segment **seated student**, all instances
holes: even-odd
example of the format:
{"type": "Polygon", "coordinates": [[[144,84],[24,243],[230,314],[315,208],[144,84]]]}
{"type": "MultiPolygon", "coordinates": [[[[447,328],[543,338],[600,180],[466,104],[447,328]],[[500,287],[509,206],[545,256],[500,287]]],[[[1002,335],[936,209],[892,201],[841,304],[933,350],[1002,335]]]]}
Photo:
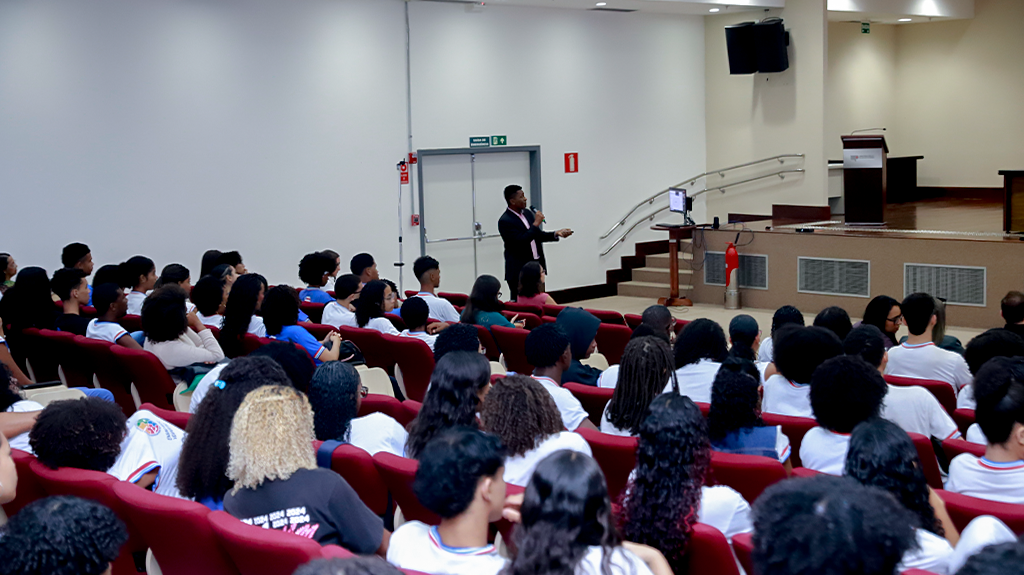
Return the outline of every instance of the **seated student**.
{"type": "Polygon", "coordinates": [[[18,267],[16,262],[11,254],[4,252],[0,252],[0,300],[2,296],[10,287],[13,287],[14,283],[13,279],[18,272],[18,267]]]}
{"type": "Polygon", "coordinates": [[[424,402],[417,416],[408,426],[409,434],[404,456],[417,459],[427,443],[443,431],[458,426],[478,427],[477,415],[490,387],[490,367],[488,361],[478,353],[463,351],[451,351],[437,361],[424,402]]]}
{"type": "Polygon", "coordinates": [[[628,540],[653,546],[662,551],[676,570],[684,567],[686,548],[693,523],[699,522],[717,528],[731,541],[733,536],[751,531],[749,505],[738,492],[727,486],[707,486],[706,481],[710,466],[711,449],[705,420],[697,406],[688,397],[665,393],[651,404],[650,413],[641,427],[637,452],[637,466],[630,478],[621,513],[624,537],[628,540]]]}
{"type": "Polygon", "coordinates": [[[55,326],[57,330],[84,336],[90,320],[81,316],[81,306],[87,305],[91,295],[85,272],[79,269],[64,269],[56,270],[51,281],[51,289],[61,300],[64,312],[55,320],[55,326]]]}
{"type": "Polygon", "coordinates": [[[361,253],[354,256],[350,262],[350,270],[352,274],[359,276],[361,283],[365,284],[371,281],[380,279],[376,264],[372,256],[367,253],[361,253]]]}
{"type": "MultiPolygon", "coordinates": [[[[289,386],[292,382],[279,364],[268,356],[254,355],[233,360],[220,371],[217,383],[209,389],[188,423],[187,433],[180,454],[176,483],[181,495],[201,503],[214,510],[223,510],[224,495],[235,485],[226,475],[229,456],[229,441],[232,422],[235,414],[248,393],[261,387],[274,385],[289,386]]],[[[264,346],[284,345],[295,348],[290,343],[264,346]]]]}
{"type": "Polygon", "coordinates": [[[572,350],[569,340],[561,329],[555,324],[546,323],[529,332],[525,341],[525,353],[527,362],[535,367],[533,378],[540,382],[552,397],[559,410],[564,426],[567,430],[573,431],[581,427],[597,430],[596,426],[588,419],[588,414],[583,408],[581,403],[570,391],[563,388],[560,382],[564,381],[564,372],[570,367],[572,360],[572,350]]]}
{"type": "MultiPolygon", "coordinates": [[[[64,269],[78,269],[85,273],[85,277],[92,275],[94,268],[94,263],[90,248],[85,244],[76,242],[67,245],[62,249],[61,259],[64,269]]],[[[92,287],[89,286],[90,297],[88,302],[83,305],[92,305],[91,300],[92,287]]]]}
{"type": "MultiPolygon", "coordinates": [[[[674,368],[674,361],[671,350],[666,342],[658,337],[643,336],[632,338],[625,348],[620,366],[618,384],[602,415],[600,431],[607,434],[622,436],[636,436],[652,401],[663,392],[664,387],[663,382],[667,379],[672,390],[678,390],[674,368]]],[[[635,332],[646,326],[640,325],[635,332]]]]}
{"type": "MultiPolygon", "coordinates": [[[[946,334],[946,305],[944,300],[933,296],[933,298],[935,304],[936,324],[933,330],[932,341],[939,348],[956,353],[963,356],[966,351],[959,339],[954,336],[946,334]]],[[[901,343],[907,340],[907,336],[901,339],[901,343]]]]}
{"type": "Polygon", "coordinates": [[[437,335],[429,333],[427,329],[429,309],[427,302],[423,299],[418,297],[414,297],[406,300],[402,305],[400,311],[403,321],[408,328],[404,330],[398,335],[419,339],[425,342],[432,350],[437,337],[437,335]]]}
{"type": "Polygon", "coordinates": [[[510,375],[497,381],[488,394],[481,411],[481,421],[484,429],[498,436],[506,449],[504,481],[514,485],[525,486],[539,462],[554,451],[569,450],[592,455],[589,445],[582,436],[564,429],[559,411],[552,398],[536,380],[522,375],[510,375]]]}
{"type": "Polygon", "coordinates": [[[142,349],[138,342],[117,322],[127,315],[127,299],[122,289],[113,283],[96,284],[93,294],[93,299],[98,316],[88,322],[85,337],[111,342],[132,349],[142,349]]]}
{"type": "Polygon", "coordinates": [[[2,432],[0,435],[0,504],[5,504],[15,500],[18,480],[17,470],[12,456],[10,443],[2,432]]]}
{"type": "Polygon", "coordinates": [[[824,328],[812,327],[787,326],[775,335],[774,362],[778,372],[767,379],[763,387],[763,395],[762,408],[764,412],[799,417],[813,417],[809,395],[812,375],[821,363],[842,353],[842,344],[834,333],[824,328]]]}
{"type": "Polygon", "coordinates": [[[467,324],[453,324],[437,335],[433,348],[435,364],[447,353],[455,351],[464,351],[483,354],[486,353],[479,339],[479,335],[475,326],[467,324]]]}
{"type": "Polygon", "coordinates": [[[972,378],[967,364],[963,357],[958,354],[937,347],[932,341],[934,328],[937,320],[935,299],[930,295],[923,293],[915,293],[906,297],[901,305],[902,313],[910,334],[906,342],[889,350],[889,359],[886,370],[886,375],[890,375],[921,379],[937,380],[947,382],[957,391],[971,383],[972,378]]]}
{"type": "Polygon", "coordinates": [[[127,297],[127,313],[133,315],[141,315],[143,303],[149,291],[154,289],[157,279],[156,268],[153,260],[145,256],[137,255],[120,264],[118,268],[118,272],[120,279],[119,285],[124,288],[132,288],[127,297]]]}
{"type": "Polygon", "coordinates": [[[440,285],[440,276],[439,261],[429,256],[423,256],[415,260],[413,268],[414,275],[420,283],[420,290],[415,296],[423,299],[429,307],[429,317],[443,322],[456,323],[460,321],[459,313],[449,301],[436,296],[436,291],[440,285]]]}
{"type": "MultiPolygon", "coordinates": [[[[995,357],[1013,357],[1024,356],[1024,339],[1007,330],[995,328],[987,331],[975,337],[969,341],[965,351],[964,358],[973,377],[975,377],[982,367],[990,360],[995,357]]],[[[972,384],[962,388],[957,396],[957,409],[976,409],[976,403],[972,384]]],[[[987,443],[977,424],[973,424],[968,430],[966,440],[982,444],[987,443]]]]}
{"type": "MultiPolygon", "coordinates": [[[[676,321],[666,306],[658,305],[652,305],[645,309],[641,317],[641,324],[635,328],[631,338],[646,336],[655,336],[667,342],[670,346],[674,343],[676,335],[675,330],[676,321]]],[[[619,365],[612,365],[607,369],[603,371],[598,381],[598,387],[615,388],[619,369],[619,365]]]]}
{"type": "MultiPolygon", "coordinates": [[[[106,283],[112,283],[116,285],[120,285],[121,278],[119,272],[119,266],[115,264],[108,264],[102,266],[97,270],[93,279],[93,286],[97,286],[106,283]]],[[[91,302],[89,305],[93,305],[91,302]]]]}
{"type": "Polygon", "coordinates": [[[445,432],[426,445],[421,455],[413,486],[416,497],[429,510],[442,518],[438,526],[430,526],[418,521],[407,521],[393,533],[386,560],[399,568],[451,575],[498,575],[507,562],[488,541],[489,524],[501,518],[506,494],[506,486],[502,476],[505,451],[498,437],[465,426],[445,432]]]}
{"type": "Polygon", "coordinates": [[[761,332],[756,320],[752,316],[741,314],[734,317],[730,322],[728,330],[730,347],[728,356],[747,361],[767,366],[767,364],[759,361],[758,352],[761,342],[761,332]]]}
{"type": "Polygon", "coordinates": [[[332,331],[322,341],[318,341],[303,327],[298,325],[299,303],[297,292],[288,285],[278,285],[268,290],[262,304],[262,312],[267,334],[270,338],[299,344],[306,349],[317,365],[325,361],[339,360],[341,335],[332,331]]]}
{"type": "Polygon", "coordinates": [[[950,462],[948,478],[944,488],[948,491],[1000,502],[1024,504],[1024,490],[1020,489],[1024,482],[1024,359],[998,357],[989,361],[980,369],[974,382],[974,390],[977,403],[976,418],[988,442],[984,456],[980,458],[969,453],[960,454],[950,462]]]}
{"type": "Polygon", "coordinates": [[[365,505],[347,482],[334,471],[317,467],[315,451],[310,440],[314,434],[313,414],[306,396],[289,386],[271,385],[254,390],[245,397],[233,419],[229,445],[230,453],[226,476],[235,483],[223,500],[224,510],[248,524],[270,529],[282,530],[314,540],[322,545],[337,544],[356,554],[386,555],[390,533],[383,527],[382,520],[365,505]],[[289,515],[288,510],[305,509],[301,515],[289,515]]]}
{"type": "Polygon", "coordinates": [[[831,475],[842,475],[850,440],[850,435],[858,424],[878,418],[888,387],[878,370],[859,357],[843,355],[823,362],[813,375],[810,386],[810,399],[814,415],[819,425],[806,433],[800,447],[800,457],[803,467],[831,475]]]}
{"type": "Polygon", "coordinates": [[[573,451],[559,451],[549,456],[538,465],[524,493],[517,539],[518,552],[505,571],[505,575],[534,575],[538,573],[573,573],[583,575],[614,574],[649,575],[671,575],[673,571],[661,553],[645,545],[621,541],[612,516],[612,506],[603,472],[592,458],[573,451]]]}
{"type": "Polygon", "coordinates": [[[233,269],[236,277],[248,273],[242,257],[238,251],[229,251],[220,254],[216,261],[216,265],[227,265],[233,269]]]}
{"type": "Polygon", "coordinates": [[[545,291],[546,274],[544,269],[538,261],[533,261],[525,264],[520,272],[516,302],[522,304],[541,306],[546,305],[557,305],[556,301],[545,291]]]}
{"type": "Polygon", "coordinates": [[[263,318],[255,313],[261,308],[266,290],[266,283],[262,276],[255,274],[245,274],[238,279],[229,291],[220,327],[220,341],[224,352],[233,358],[244,354],[242,342],[246,334],[252,334],[258,337],[267,337],[266,329],[263,318]]]}
{"type": "Polygon", "coordinates": [[[213,268],[218,265],[218,260],[223,254],[218,250],[212,249],[205,252],[204,253],[201,260],[200,277],[204,277],[212,273],[213,268]]]}
{"type": "Polygon", "coordinates": [[[812,325],[828,329],[837,335],[841,341],[844,340],[852,328],[852,323],[849,315],[846,310],[838,306],[830,306],[818,313],[814,320],[812,325]]]}
{"type": "Polygon", "coordinates": [[[525,327],[525,321],[510,322],[501,312],[503,305],[500,300],[501,292],[501,284],[496,277],[489,275],[481,275],[475,281],[467,304],[460,315],[460,322],[470,324],[480,325],[489,328],[494,325],[510,328],[515,327],[521,328],[525,327]]]}
{"type": "Polygon", "coordinates": [[[765,456],[776,459],[785,466],[787,473],[792,470],[790,441],[779,426],[766,426],[761,417],[761,403],[759,375],[755,367],[749,361],[730,358],[723,365],[716,376],[712,389],[710,410],[708,416],[709,435],[713,449],[718,452],[765,456]]]}
{"type": "Polygon", "coordinates": [[[55,308],[51,293],[50,281],[46,271],[38,267],[25,267],[19,273],[15,285],[7,291],[0,303],[0,316],[11,328],[8,334],[12,342],[16,341],[22,330],[29,328],[53,329],[58,313],[55,308]]]}
{"type": "MultiPolygon", "coordinates": [[[[185,293],[179,286],[169,285],[156,290],[147,298],[142,309],[142,327],[146,338],[143,349],[154,354],[169,371],[190,366],[196,363],[212,364],[220,362],[225,356],[218,342],[210,330],[198,318],[195,311],[186,314],[184,305],[185,293]]],[[[177,383],[191,384],[185,376],[172,372],[171,377],[177,383]]]]}
{"type": "Polygon", "coordinates": [[[601,322],[597,317],[581,308],[567,307],[560,312],[556,320],[555,325],[562,330],[570,343],[571,357],[571,362],[561,375],[561,383],[577,383],[596,387],[602,371],[594,367],[582,364],[582,360],[589,358],[597,350],[596,335],[601,322]]]}
{"type": "Polygon", "coordinates": [[[1018,542],[1006,543],[986,547],[976,554],[967,559],[961,570],[956,571],[957,575],[1024,575],[1024,543],[1018,542]]]}
{"type": "Polygon", "coordinates": [[[299,277],[308,287],[300,291],[299,296],[301,301],[306,302],[327,304],[335,300],[322,289],[328,282],[330,275],[337,266],[335,261],[328,255],[318,252],[313,252],[304,256],[299,263],[299,277]]]}
{"type": "Polygon", "coordinates": [[[340,273],[341,260],[340,255],[335,250],[326,249],[319,252],[329,257],[334,263],[334,267],[329,275],[329,284],[336,280],[340,273]]]}
{"type": "MultiPolygon", "coordinates": [[[[315,368],[311,362],[307,353],[290,342],[276,341],[259,346],[256,350],[243,357],[267,357],[275,361],[285,372],[293,387],[307,393],[315,368]]],[[[232,362],[225,363],[221,362],[211,369],[196,385],[191,397],[189,412],[195,413],[207,393],[222,380],[220,373],[232,362]]]]}
{"type": "Polygon", "coordinates": [[[373,280],[363,286],[359,298],[356,302],[356,309],[355,314],[357,327],[375,330],[390,335],[399,335],[398,331],[391,322],[383,315],[393,311],[396,299],[396,294],[387,284],[379,280],[373,280]]]}
{"type": "Polygon", "coordinates": [[[363,286],[358,276],[351,274],[346,274],[339,277],[334,284],[334,289],[336,300],[326,304],[320,323],[337,327],[345,326],[358,327],[355,315],[355,303],[358,299],[363,286]]]}
{"type": "MultiPolygon", "coordinates": [[[[686,325],[677,338],[674,348],[674,355],[678,385],[678,393],[690,397],[694,402],[711,403],[711,387],[722,362],[728,357],[728,352],[725,334],[721,327],[714,321],[702,318],[693,321],[686,325]]],[[[665,387],[665,393],[672,391],[671,383],[665,387]]]]}
{"type": "Polygon", "coordinates": [[[879,418],[857,426],[852,435],[845,465],[845,474],[863,484],[880,488],[890,492],[903,506],[917,517],[920,526],[916,529],[917,548],[905,554],[898,570],[919,569],[942,575],[952,575],[962,562],[954,556],[974,554],[983,546],[1016,539],[1012,531],[998,519],[988,516],[977,517],[959,535],[943,501],[927,484],[916,448],[907,433],[891,422],[879,418]]]}
{"type": "Polygon", "coordinates": [[[359,373],[351,365],[340,362],[327,362],[317,368],[310,383],[308,395],[314,414],[314,425],[317,440],[333,441],[356,446],[372,455],[385,451],[403,458],[409,434],[404,427],[391,417],[379,412],[357,417],[362,400],[367,395],[367,388],[361,385],[359,373]]]}
{"type": "MultiPolygon", "coordinates": [[[[175,284],[181,287],[187,295],[191,294],[192,288],[191,277],[188,268],[180,264],[168,264],[163,269],[152,289],[157,289],[165,285],[175,284]]],[[[191,311],[197,307],[190,301],[186,300],[186,310],[191,311]]]]}
{"type": "MultiPolygon", "coordinates": [[[[954,421],[931,392],[921,386],[898,386],[887,384],[888,389],[881,412],[881,417],[895,423],[908,432],[918,433],[935,438],[939,441],[959,437],[960,433],[954,421]]],[[[863,324],[851,330],[844,343],[844,350],[847,356],[859,356],[883,374],[887,360],[885,345],[886,338],[874,325],[863,324]]],[[[1023,349],[1024,342],[1020,342],[1023,349]]]]}
{"type": "Polygon", "coordinates": [[[205,276],[198,281],[191,292],[191,297],[198,319],[205,325],[215,327],[219,329],[223,326],[227,299],[230,294],[226,292],[223,280],[212,276],[205,276]]]}
{"type": "Polygon", "coordinates": [[[112,572],[112,563],[119,555],[121,547],[127,542],[128,534],[124,524],[112,510],[96,502],[71,496],[55,496],[37,500],[27,506],[11,519],[0,538],[0,575],[106,575],[112,572]]]}
{"type": "Polygon", "coordinates": [[[875,297],[868,303],[863,314],[863,320],[857,325],[872,325],[881,331],[886,340],[886,351],[898,344],[896,334],[903,323],[903,314],[900,306],[900,302],[889,296],[881,295],[875,297]]]}
{"type": "Polygon", "coordinates": [[[1001,301],[1001,315],[1005,323],[1003,329],[1024,338],[1024,293],[1017,291],[1009,291],[1001,301]]]}
{"type": "Polygon", "coordinates": [[[787,325],[804,326],[805,322],[803,315],[798,309],[790,305],[786,305],[781,307],[774,313],[769,337],[762,340],[760,344],[758,352],[759,356],[759,361],[766,363],[774,363],[774,343],[773,339],[778,331],[787,325]]]}
{"type": "Polygon", "coordinates": [[[96,398],[87,397],[77,400],[63,400],[50,403],[39,415],[29,434],[30,449],[42,464],[53,469],[67,467],[104,472],[162,495],[180,497],[176,484],[176,478],[179,456],[185,434],[182,430],[147,410],[137,410],[127,421],[118,404],[96,398]]]}
{"type": "Polygon", "coordinates": [[[916,546],[915,518],[890,495],[876,488],[866,487],[849,478],[821,475],[811,478],[795,478],[772,485],[758,499],[753,509],[753,560],[755,572],[764,575],[825,574],[832,575],[893,575],[905,554],[916,546]]]}
{"type": "MultiPolygon", "coordinates": [[[[606,370],[602,371],[598,381],[598,387],[607,388],[616,388],[618,384],[618,378],[622,363],[609,366],[606,370]]],[[[648,325],[642,323],[633,330],[630,338],[631,340],[643,337],[653,337],[667,343],[668,339],[661,330],[656,330],[648,325]]],[[[667,378],[670,384],[674,378],[674,358],[673,361],[672,377],[667,378]]],[[[669,347],[669,353],[671,359],[671,347],[669,347]]]]}

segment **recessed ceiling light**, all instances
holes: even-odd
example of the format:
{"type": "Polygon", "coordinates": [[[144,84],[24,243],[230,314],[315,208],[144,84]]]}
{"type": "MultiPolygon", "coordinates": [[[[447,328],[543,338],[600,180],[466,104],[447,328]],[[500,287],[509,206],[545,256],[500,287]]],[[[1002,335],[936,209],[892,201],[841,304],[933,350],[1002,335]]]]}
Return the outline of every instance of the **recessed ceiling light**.
{"type": "Polygon", "coordinates": [[[605,2],[598,2],[596,5],[596,6],[601,7],[605,6],[608,4],[605,2]]]}
{"type": "Polygon", "coordinates": [[[709,10],[709,12],[714,13],[716,13],[720,11],[720,9],[718,8],[713,8],[709,10]]]}
{"type": "Polygon", "coordinates": [[[913,20],[910,18],[901,18],[897,20],[900,22],[910,22],[913,20]]]}

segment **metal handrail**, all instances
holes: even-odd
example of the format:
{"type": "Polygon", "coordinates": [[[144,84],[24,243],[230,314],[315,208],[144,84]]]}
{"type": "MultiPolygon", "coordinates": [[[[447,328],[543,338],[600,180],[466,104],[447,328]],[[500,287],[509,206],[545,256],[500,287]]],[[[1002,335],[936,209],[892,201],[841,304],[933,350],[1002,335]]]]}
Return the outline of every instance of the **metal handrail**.
{"type": "Polygon", "coordinates": [[[725,172],[776,160],[783,164],[786,158],[805,158],[804,154],[783,154],[772,157],[745,163],[703,173],[699,175],[685,180],[675,185],[661,191],[644,200],[640,201],[622,218],[605,233],[600,239],[605,239],[617,228],[625,224],[626,220],[645,204],[651,204],[659,197],[667,193],[673,188],[685,185],[691,185],[700,179],[706,176],[716,174],[724,178],[725,172]]]}
{"type": "MultiPolygon", "coordinates": [[[[699,196],[714,190],[724,193],[726,189],[736,186],[771,177],[777,176],[784,180],[786,174],[795,173],[804,173],[805,169],[794,169],[790,170],[784,170],[740,181],[717,187],[707,188],[701,190],[694,194],[693,197],[699,196]]],[[[603,257],[611,252],[614,247],[623,242],[628,235],[638,226],[646,221],[651,221],[658,214],[668,209],[670,206],[663,206],[636,222],[631,226],[614,242],[599,255],[603,257]]]]}

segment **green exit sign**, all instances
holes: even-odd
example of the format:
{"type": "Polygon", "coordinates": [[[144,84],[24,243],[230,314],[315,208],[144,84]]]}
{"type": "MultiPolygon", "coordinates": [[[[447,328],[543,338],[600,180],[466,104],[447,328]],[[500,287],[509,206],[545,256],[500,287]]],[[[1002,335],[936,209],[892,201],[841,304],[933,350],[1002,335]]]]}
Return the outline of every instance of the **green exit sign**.
{"type": "Polygon", "coordinates": [[[491,136],[491,146],[507,146],[507,136],[503,135],[498,136],[491,136]]]}
{"type": "Polygon", "coordinates": [[[865,22],[861,24],[861,30],[862,34],[870,34],[870,24],[869,22],[865,22]]]}
{"type": "Polygon", "coordinates": [[[486,136],[482,136],[478,137],[470,137],[470,142],[469,144],[470,148],[479,148],[490,147],[490,143],[491,139],[486,136]]]}

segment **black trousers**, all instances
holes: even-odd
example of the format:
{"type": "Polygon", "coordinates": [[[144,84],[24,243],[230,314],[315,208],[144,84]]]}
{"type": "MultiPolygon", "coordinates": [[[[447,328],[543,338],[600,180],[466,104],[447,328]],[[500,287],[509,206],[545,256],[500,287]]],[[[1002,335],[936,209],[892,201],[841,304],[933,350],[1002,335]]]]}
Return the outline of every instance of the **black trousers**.
{"type": "Polygon", "coordinates": [[[518,279],[513,280],[505,279],[509,289],[508,297],[506,301],[515,302],[517,298],[518,294],[518,279]]]}

